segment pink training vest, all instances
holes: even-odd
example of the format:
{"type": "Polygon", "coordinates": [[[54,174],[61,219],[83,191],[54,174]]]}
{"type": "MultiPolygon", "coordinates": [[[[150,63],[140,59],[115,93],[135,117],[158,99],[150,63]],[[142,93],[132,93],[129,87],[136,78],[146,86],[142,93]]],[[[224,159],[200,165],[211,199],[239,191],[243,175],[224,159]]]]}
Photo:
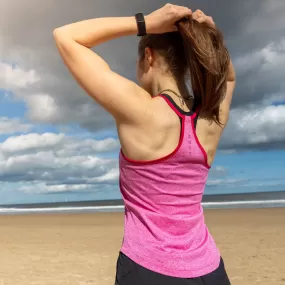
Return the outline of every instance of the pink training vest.
{"type": "Polygon", "coordinates": [[[165,96],[160,95],[177,114],[182,120],[181,136],[177,148],[170,154],[165,157],[152,161],[134,161],[125,157],[121,150],[120,157],[120,188],[125,204],[125,231],[121,251],[136,263],[152,271],[169,276],[184,278],[193,278],[205,275],[218,268],[220,261],[220,253],[204,222],[203,210],[201,204],[203,194],[210,167],[207,163],[207,155],[197,138],[194,126],[195,113],[191,116],[182,115],[165,96]]]}

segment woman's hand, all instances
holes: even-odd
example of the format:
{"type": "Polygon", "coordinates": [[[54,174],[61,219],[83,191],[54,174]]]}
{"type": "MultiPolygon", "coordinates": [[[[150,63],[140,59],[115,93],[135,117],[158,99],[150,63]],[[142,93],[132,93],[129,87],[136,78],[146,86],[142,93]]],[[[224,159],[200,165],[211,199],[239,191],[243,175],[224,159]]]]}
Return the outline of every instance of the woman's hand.
{"type": "Polygon", "coordinates": [[[147,33],[152,34],[159,34],[176,31],[178,30],[176,25],[175,23],[185,17],[188,17],[192,15],[192,11],[188,8],[183,6],[179,6],[170,4],[166,4],[166,5],[159,9],[153,12],[145,17],[146,27],[146,29],[147,33]]]}
{"type": "Polygon", "coordinates": [[[214,28],[216,26],[214,22],[212,17],[205,14],[200,10],[196,10],[192,15],[192,18],[202,24],[202,23],[206,24],[211,27],[214,28]]]}

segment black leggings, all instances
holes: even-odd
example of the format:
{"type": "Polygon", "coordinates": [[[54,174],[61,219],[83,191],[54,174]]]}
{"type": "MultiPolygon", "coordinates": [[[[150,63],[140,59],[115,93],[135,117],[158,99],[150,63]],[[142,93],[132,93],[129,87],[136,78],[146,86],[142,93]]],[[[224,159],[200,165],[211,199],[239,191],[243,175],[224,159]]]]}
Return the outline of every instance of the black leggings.
{"type": "Polygon", "coordinates": [[[226,272],[222,258],[219,267],[214,271],[208,274],[201,277],[193,278],[180,278],[172,277],[160,274],[147,269],[139,265],[133,261],[124,254],[120,252],[117,263],[117,268],[115,285],[230,285],[230,282],[226,272]]]}

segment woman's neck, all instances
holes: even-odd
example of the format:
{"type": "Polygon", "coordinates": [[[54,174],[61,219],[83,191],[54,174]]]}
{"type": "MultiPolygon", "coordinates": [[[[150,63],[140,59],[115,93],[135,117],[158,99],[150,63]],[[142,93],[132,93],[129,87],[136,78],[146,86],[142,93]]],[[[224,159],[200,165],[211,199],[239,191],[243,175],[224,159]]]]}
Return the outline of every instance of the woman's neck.
{"type": "MultiPolygon", "coordinates": [[[[188,98],[190,95],[189,91],[184,80],[178,83],[177,82],[172,76],[166,76],[162,77],[156,78],[153,82],[151,89],[151,95],[154,96],[158,95],[159,94],[164,90],[171,90],[177,94],[179,94],[181,97],[188,98]]],[[[172,94],[168,94],[171,95],[172,97],[172,94]]]]}

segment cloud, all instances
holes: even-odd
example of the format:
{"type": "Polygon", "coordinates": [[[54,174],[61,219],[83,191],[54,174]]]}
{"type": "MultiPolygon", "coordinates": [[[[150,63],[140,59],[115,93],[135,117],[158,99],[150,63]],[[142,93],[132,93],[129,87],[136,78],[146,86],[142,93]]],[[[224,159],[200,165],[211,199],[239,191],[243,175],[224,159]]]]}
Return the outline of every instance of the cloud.
{"type": "Polygon", "coordinates": [[[274,106],[274,105],[264,107],[264,106],[256,105],[258,106],[252,106],[248,108],[237,108],[232,111],[228,125],[225,130],[220,146],[224,149],[245,149],[249,148],[260,149],[265,149],[272,148],[272,146],[285,148],[285,105],[274,106]]]}
{"type": "Polygon", "coordinates": [[[103,182],[101,183],[108,182],[117,182],[119,175],[119,170],[118,168],[114,168],[102,176],[93,178],[90,179],[90,182],[96,182],[94,183],[103,182]]]}
{"type": "Polygon", "coordinates": [[[284,37],[274,42],[270,42],[264,47],[257,50],[253,50],[234,59],[234,64],[237,71],[237,86],[233,100],[233,107],[243,106],[252,103],[256,103],[275,95],[279,93],[285,95],[285,86],[283,72],[284,74],[285,58],[285,39],[284,37]]]}
{"type": "Polygon", "coordinates": [[[206,184],[206,185],[212,187],[210,188],[217,187],[222,187],[220,186],[227,187],[235,187],[239,185],[241,185],[248,181],[249,180],[241,179],[209,179],[206,184]]]}
{"type": "Polygon", "coordinates": [[[0,117],[0,135],[8,134],[21,133],[25,133],[30,131],[33,127],[31,124],[21,122],[21,120],[17,118],[0,117]]]}
{"type": "Polygon", "coordinates": [[[54,98],[47,94],[35,94],[32,96],[26,96],[25,99],[24,99],[27,105],[29,111],[28,112],[28,116],[30,120],[35,122],[52,123],[57,121],[59,116],[60,111],[58,111],[58,107],[56,103],[54,98]]]}
{"type": "Polygon", "coordinates": [[[105,152],[114,150],[118,148],[119,146],[118,140],[112,138],[108,138],[100,141],[92,139],[87,139],[81,140],[77,138],[69,137],[63,134],[46,133],[42,134],[30,133],[25,135],[15,136],[10,137],[0,144],[0,150],[3,154],[12,155],[19,152],[22,153],[29,151],[35,152],[41,150],[49,150],[56,151],[60,155],[67,156],[74,152],[87,154],[91,152],[105,152]]]}
{"type": "Polygon", "coordinates": [[[211,170],[210,175],[214,177],[223,177],[227,175],[227,169],[225,167],[221,166],[214,166],[216,167],[212,167],[211,170]]]}
{"type": "Polygon", "coordinates": [[[92,185],[83,184],[71,185],[64,184],[58,185],[47,185],[43,183],[34,183],[32,184],[26,183],[27,185],[20,187],[19,190],[20,191],[27,193],[32,193],[50,194],[54,193],[79,192],[88,191],[92,190],[92,185]]]}
{"type": "Polygon", "coordinates": [[[14,154],[18,152],[22,152],[31,150],[34,151],[44,149],[48,149],[53,148],[60,145],[63,141],[65,137],[64,134],[59,134],[59,135],[51,133],[40,134],[34,133],[29,133],[31,134],[10,137],[0,144],[0,149],[3,154],[10,154],[8,155],[14,154]]]}
{"type": "Polygon", "coordinates": [[[0,181],[5,182],[9,182],[28,183],[37,182],[38,188],[36,189],[28,184],[20,188],[27,192],[32,191],[41,192],[60,192],[67,191],[92,190],[95,184],[105,184],[109,185],[116,184],[118,180],[118,163],[117,158],[102,158],[99,153],[118,151],[119,144],[117,140],[110,138],[102,140],[95,140],[91,138],[81,139],[67,136],[63,134],[45,133],[46,134],[29,133],[31,134],[10,137],[0,144],[0,181]]]}
{"type": "MultiPolygon", "coordinates": [[[[10,67],[13,65],[5,64],[5,69],[10,70],[9,82],[14,84],[6,84],[5,88],[13,91],[18,99],[23,100],[27,105],[27,117],[35,123],[42,123],[63,124],[74,123],[90,130],[100,130],[114,127],[114,120],[83,91],[72,78],[65,67],[57,51],[52,34],[53,29],[61,25],[78,20],[95,17],[97,12],[97,16],[102,16],[102,14],[110,15],[110,7],[114,6],[113,0],[108,3],[100,3],[101,8],[98,11],[98,4],[93,1],[85,1],[83,10],[81,1],[74,1],[70,8],[70,2],[64,1],[59,2],[55,5],[48,1],[45,1],[39,6],[35,0],[27,0],[27,2],[17,1],[12,3],[4,0],[0,0],[1,14],[2,19],[9,27],[9,31],[2,25],[0,28],[0,46],[1,56],[8,62],[17,63],[21,70],[40,79],[36,81],[28,81],[20,84],[17,76],[17,69],[10,67]],[[29,7],[34,7],[38,6],[37,13],[33,14],[29,7]],[[70,11],[67,13],[58,13],[65,10],[67,5],[70,11]],[[29,33],[24,33],[20,27],[24,27],[25,31],[29,30],[29,33]],[[37,22],[39,26],[35,28],[34,22],[37,22]],[[33,24],[29,20],[33,16],[33,24]],[[24,84],[26,82],[32,84],[24,84]],[[17,85],[21,84],[21,88],[17,85]]],[[[121,63],[119,67],[117,62],[126,49],[115,48],[109,45],[109,47],[100,47],[99,52],[106,56],[108,61],[114,69],[123,71],[125,62],[120,60],[121,63]]],[[[123,45],[129,41],[124,39],[123,45]]],[[[134,56],[137,48],[133,48],[134,56]]],[[[0,87],[4,86],[0,80],[0,87]]],[[[135,36],[131,42],[136,41],[135,36]]],[[[128,56],[124,57],[128,62],[128,56]]],[[[126,67],[127,72],[131,71],[126,67]]]]}
{"type": "Polygon", "coordinates": [[[29,70],[24,70],[22,69],[18,66],[14,66],[10,64],[4,62],[0,62],[0,84],[1,88],[5,89],[24,88],[25,88],[39,81],[40,79],[36,73],[37,72],[33,69],[29,70]]]}

